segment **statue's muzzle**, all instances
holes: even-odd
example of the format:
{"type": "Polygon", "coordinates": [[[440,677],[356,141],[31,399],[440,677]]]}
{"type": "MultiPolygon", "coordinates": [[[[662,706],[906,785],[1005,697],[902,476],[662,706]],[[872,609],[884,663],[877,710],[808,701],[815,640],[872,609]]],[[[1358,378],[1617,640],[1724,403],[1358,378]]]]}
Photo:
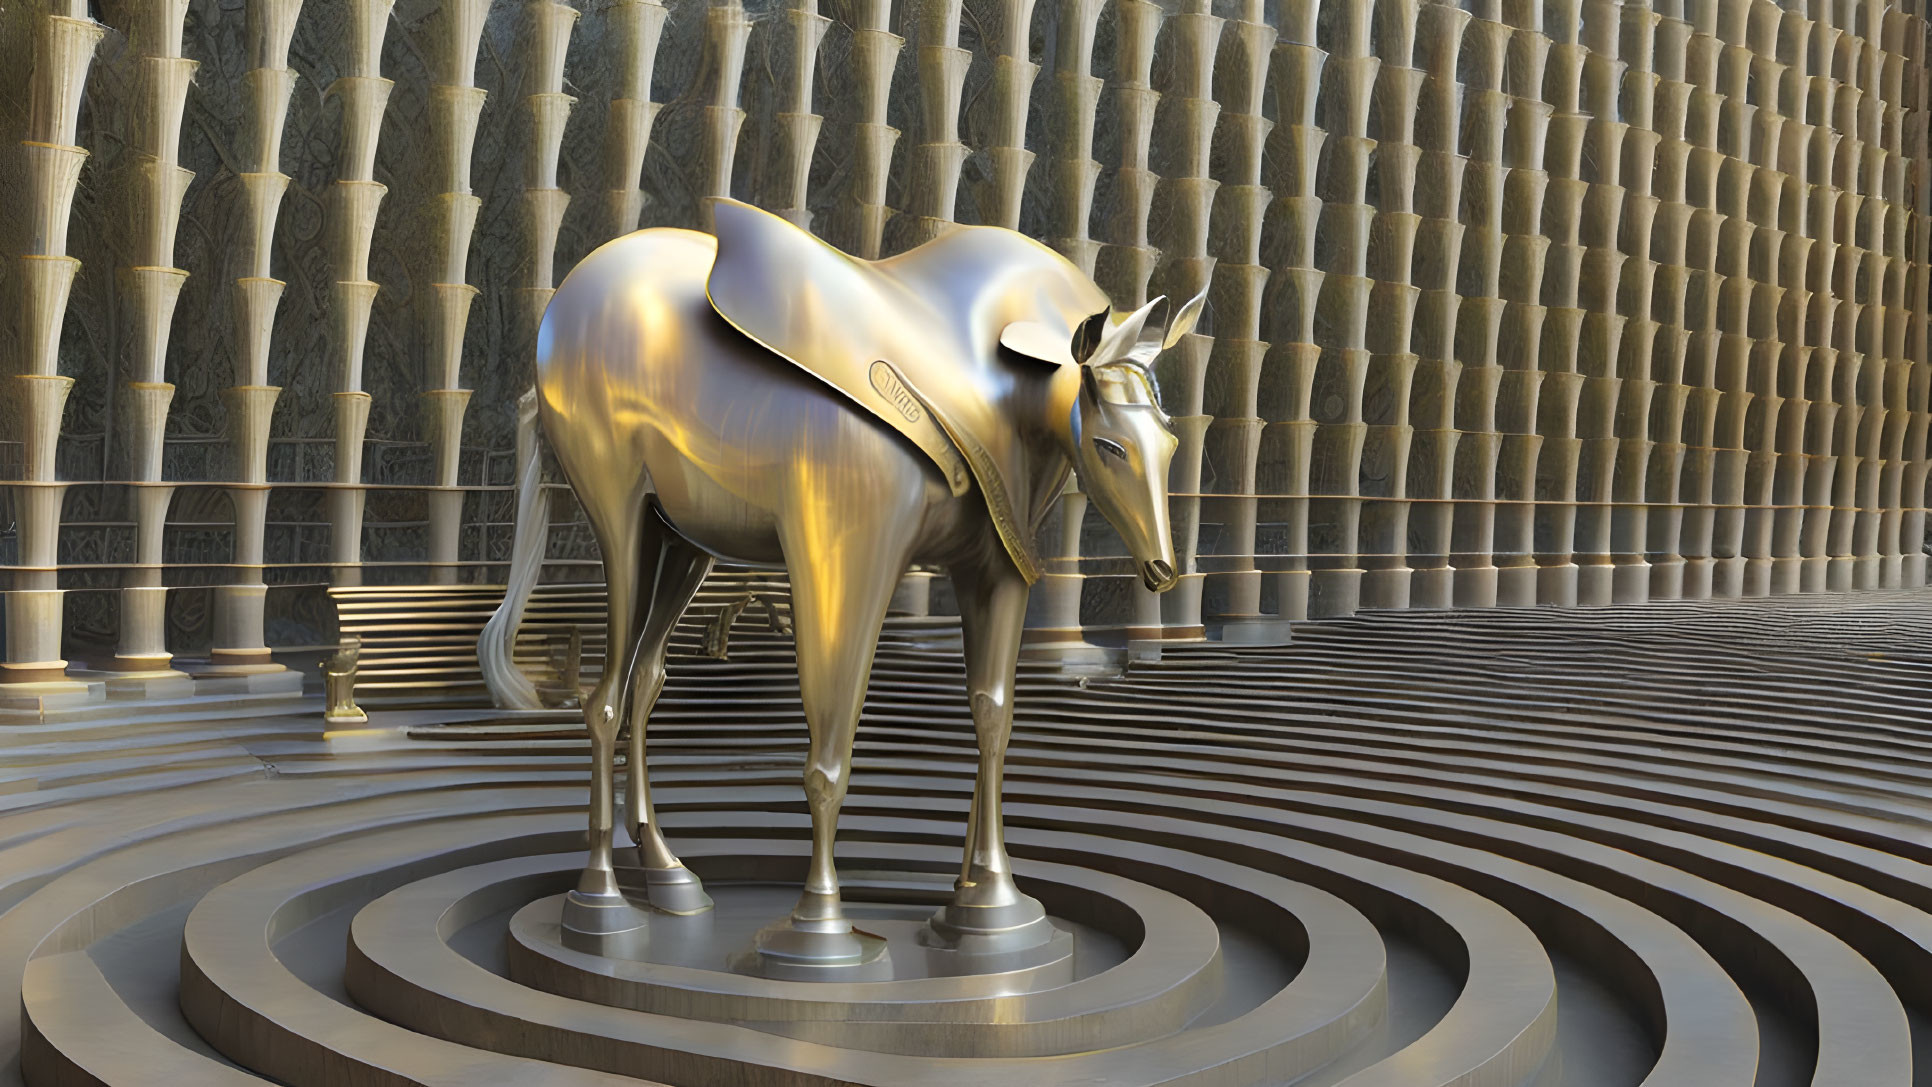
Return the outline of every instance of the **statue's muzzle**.
{"type": "Polygon", "coordinates": [[[1144,584],[1148,590],[1157,593],[1164,592],[1174,586],[1178,579],[1171,564],[1164,560],[1158,559],[1142,563],[1140,572],[1144,584]]]}

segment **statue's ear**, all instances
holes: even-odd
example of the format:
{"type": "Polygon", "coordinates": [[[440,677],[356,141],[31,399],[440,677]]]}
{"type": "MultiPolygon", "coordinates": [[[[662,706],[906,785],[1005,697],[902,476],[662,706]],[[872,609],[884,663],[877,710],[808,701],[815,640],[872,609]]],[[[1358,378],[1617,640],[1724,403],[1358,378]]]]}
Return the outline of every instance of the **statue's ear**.
{"type": "Polygon", "coordinates": [[[1162,346],[1163,350],[1173,348],[1180,339],[1194,328],[1204,308],[1207,297],[1207,288],[1204,287],[1199,293],[1182,306],[1165,329],[1162,346]]]}
{"type": "Polygon", "coordinates": [[[1097,349],[1101,344],[1108,328],[1108,323],[1111,313],[1110,309],[1097,312],[1090,316],[1075,329],[1071,337],[1070,350],[1075,361],[1085,363],[1092,359],[1097,349]]]}
{"type": "Polygon", "coordinates": [[[1018,321],[1007,324],[1002,330],[999,338],[1001,345],[1018,354],[1051,365],[1067,365],[1078,361],[1071,353],[1068,337],[1045,323],[1031,321],[1018,321]]]}
{"type": "Polygon", "coordinates": [[[1151,315],[1159,308],[1165,305],[1165,297],[1158,297],[1124,317],[1116,324],[1112,324],[1105,330],[1100,344],[1088,357],[1093,363],[1102,364],[1126,357],[1140,338],[1142,330],[1151,315]]]}

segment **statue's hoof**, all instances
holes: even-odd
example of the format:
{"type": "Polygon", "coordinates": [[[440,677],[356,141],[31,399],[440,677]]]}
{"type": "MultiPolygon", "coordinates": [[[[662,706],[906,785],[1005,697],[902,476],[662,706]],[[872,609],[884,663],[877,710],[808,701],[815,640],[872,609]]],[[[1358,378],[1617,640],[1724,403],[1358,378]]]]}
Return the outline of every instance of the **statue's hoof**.
{"type": "Polygon", "coordinates": [[[964,887],[960,896],[934,914],[921,936],[926,946],[975,954],[1004,954],[1039,947],[1052,941],[1057,933],[1039,900],[1023,894],[1000,895],[998,904],[975,904],[969,887],[964,887]]]}
{"type": "Polygon", "coordinates": [[[642,943],[648,932],[649,913],[633,904],[620,893],[595,894],[572,890],[566,895],[561,916],[562,938],[567,947],[593,954],[620,955],[642,943]]]}
{"type": "Polygon", "coordinates": [[[847,922],[799,922],[793,918],[760,930],[753,945],[761,956],[806,965],[849,965],[867,958],[868,946],[847,922]]]}
{"type": "Polygon", "coordinates": [[[645,878],[645,892],[652,908],[666,913],[680,916],[700,914],[712,909],[714,904],[699,878],[684,865],[668,868],[645,868],[641,870],[645,878]]]}
{"type": "Polygon", "coordinates": [[[833,919],[805,920],[789,917],[760,931],[754,939],[752,951],[733,960],[733,969],[741,973],[782,980],[838,982],[888,980],[893,977],[891,960],[885,939],[856,929],[841,917],[833,919]]]}

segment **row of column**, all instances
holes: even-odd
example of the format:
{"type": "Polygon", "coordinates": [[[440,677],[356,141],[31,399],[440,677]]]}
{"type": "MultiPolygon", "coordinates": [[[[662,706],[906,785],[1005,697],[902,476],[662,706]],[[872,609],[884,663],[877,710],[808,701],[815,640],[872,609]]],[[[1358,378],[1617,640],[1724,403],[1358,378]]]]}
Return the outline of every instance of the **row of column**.
{"type": "MultiPolygon", "coordinates": [[[[868,0],[851,11],[847,166],[834,237],[866,257],[883,253],[894,203],[912,216],[892,240],[912,245],[956,217],[1019,226],[1036,203],[1050,241],[1102,281],[1122,307],[1210,288],[1212,319],[1161,361],[1160,385],[1182,443],[1171,484],[1182,586],[1161,599],[1129,586],[1119,621],[1139,637],[1269,637],[1280,621],[1370,607],[1523,605],[1819,590],[1921,582],[1928,399],[1926,265],[1926,20],[1876,0],[1815,0],[1799,11],[1768,0],[1477,0],[1466,9],[1425,0],[1284,0],[1273,23],[1258,0],[1223,18],[1196,0],[1169,17],[1151,0],[1054,0],[1051,76],[1032,58],[1033,1],[989,5],[982,57],[961,48],[962,1],[921,9],[907,105],[892,96],[903,51],[889,0],[868,0]],[[1093,71],[1097,27],[1111,4],[1113,70],[1093,71]],[[965,163],[983,152],[975,213],[959,214],[965,163]],[[1114,162],[1095,161],[1103,120],[1114,162]],[[916,130],[897,160],[898,123],[916,130]]],[[[70,380],[58,374],[58,340],[76,262],[65,254],[66,220],[86,151],[75,144],[79,105],[99,27],[79,0],[62,0],[38,18],[28,161],[34,224],[22,273],[20,566],[8,595],[8,682],[62,680],[56,550],[62,493],[51,455],[70,380]]],[[[137,548],[122,594],[121,670],[167,676],[160,538],[172,489],[162,471],[168,333],[182,280],[172,240],[190,175],[179,164],[180,118],[195,64],[179,55],[186,0],[154,0],[129,30],[144,76],[136,129],[138,262],[120,271],[136,337],[128,393],[137,548]]],[[[269,260],[283,194],[282,135],[294,76],[286,60],[301,0],[247,0],[246,140],[239,156],[237,374],[224,395],[235,449],[236,577],[217,590],[217,666],[273,668],[261,635],[269,422],[279,391],[268,383],[281,287],[269,260]]],[[[455,579],[462,542],[461,435],[469,397],[460,367],[473,299],[468,257],[482,199],[471,187],[471,154],[486,97],[474,74],[490,0],[452,0],[439,15],[431,99],[438,236],[424,396],[432,454],[427,557],[439,580],[455,579]]],[[[376,285],[368,257],[385,191],[373,168],[391,85],[379,65],[392,0],[346,0],[341,151],[330,202],[337,381],[332,561],[342,582],[358,579],[369,400],[361,373],[376,285]]],[[[533,0],[520,12],[530,130],[523,189],[522,319],[531,326],[554,285],[557,240],[570,200],[557,169],[571,104],[564,67],[578,10],[558,0],[533,0]]],[[[650,0],[611,4],[598,49],[612,61],[598,227],[611,235],[637,226],[650,196],[641,180],[659,109],[650,92],[668,9],[650,0]]],[[[768,26],[777,102],[763,201],[805,226],[828,201],[810,191],[826,123],[816,55],[833,22],[798,0],[768,26]]],[[[750,22],[738,2],[706,5],[694,169],[699,202],[734,193],[750,22]]],[[[1115,573],[1111,555],[1085,555],[1084,501],[1070,494],[1034,624],[1077,643],[1088,576],[1115,573]]]]}

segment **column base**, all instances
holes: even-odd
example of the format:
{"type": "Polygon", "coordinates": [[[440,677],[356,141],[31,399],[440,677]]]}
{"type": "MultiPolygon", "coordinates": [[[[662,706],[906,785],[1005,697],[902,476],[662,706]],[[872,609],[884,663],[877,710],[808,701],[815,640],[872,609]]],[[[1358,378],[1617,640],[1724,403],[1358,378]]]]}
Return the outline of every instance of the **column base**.
{"type": "Polygon", "coordinates": [[[1332,569],[1314,572],[1311,579],[1309,602],[1309,614],[1311,618],[1347,617],[1355,614],[1360,608],[1362,581],[1365,571],[1358,569],[1332,569]]]}
{"type": "Polygon", "coordinates": [[[1405,566],[1401,567],[1369,570],[1364,573],[1361,584],[1361,607],[1368,609],[1408,609],[1411,605],[1413,571],[1405,566]]]}
{"type": "Polygon", "coordinates": [[[1498,605],[1501,572],[1494,566],[1485,565],[1474,567],[1457,567],[1453,573],[1453,605],[1458,608],[1492,608],[1498,605]]]}
{"type": "Polygon", "coordinates": [[[1454,572],[1450,567],[1413,570],[1410,581],[1410,608],[1415,609],[1444,610],[1454,606],[1454,572]]]}
{"type": "Polygon", "coordinates": [[[1019,655],[1019,660],[1053,666],[1063,673],[1081,675],[1116,675],[1124,671],[1127,655],[1124,649],[1097,645],[1082,639],[1079,631],[1041,631],[1025,632],[1019,655]]]}
{"type": "Polygon", "coordinates": [[[1611,602],[1617,604],[1640,604],[1650,601],[1653,580],[1652,565],[1647,562],[1632,562],[1611,566],[1611,602]]]}
{"type": "Polygon", "coordinates": [[[1650,565],[1650,579],[1649,592],[1651,600],[1673,600],[1682,598],[1684,594],[1685,564],[1681,558],[1672,557],[1650,565]]]}
{"type": "MultiPolygon", "coordinates": [[[[153,701],[192,698],[197,692],[195,680],[187,674],[171,668],[151,668],[138,670],[110,665],[96,670],[75,670],[73,676],[103,685],[106,698],[117,701],[153,701]]],[[[117,663],[128,659],[117,657],[117,663]]]]}
{"type": "Polygon", "coordinates": [[[1292,642],[1292,627],[1289,621],[1277,615],[1221,616],[1213,633],[1213,639],[1226,644],[1249,646],[1283,646],[1292,642]]]}
{"type": "Polygon", "coordinates": [[[1853,587],[1861,591],[1879,588],[1880,565],[1877,555],[1860,555],[1853,558],[1853,587]]]}
{"type": "Polygon", "coordinates": [[[277,670],[240,673],[232,673],[209,667],[196,667],[184,663],[194,681],[196,695],[277,695],[298,698],[302,692],[304,678],[302,673],[277,666],[277,670]]]}
{"type": "Polygon", "coordinates": [[[1579,598],[1579,568],[1573,563],[1567,563],[1537,567],[1537,595],[1539,604],[1570,607],[1577,606],[1579,598]]]}
{"type": "Polygon", "coordinates": [[[1822,556],[1807,556],[1799,559],[1799,574],[1800,592],[1809,593],[1819,593],[1827,590],[1829,560],[1822,556]]]}
{"type": "Polygon", "coordinates": [[[1511,566],[1499,568],[1497,578],[1495,606],[1509,608],[1529,608],[1537,606],[1537,568],[1533,566],[1511,566]]]}
{"type": "Polygon", "coordinates": [[[1202,610],[1202,596],[1205,585],[1205,575],[1197,573],[1182,575],[1175,586],[1159,596],[1162,630],[1161,639],[1170,642],[1197,642],[1206,640],[1206,630],[1201,620],[1202,610]]]}
{"type": "Polygon", "coordinates": [[[1309,602],[1312,573],[1306,570],[1277,571],[1269,576],[1275,581],[1277,597],[1277,616],[1284,621],[1299,621],[1309,619],[1309,602]]]}
{"type": "Polygon", "coordinates": [[[271,650],[263,649],[214,649],[210,651],[208,665],[199,672],[203,675],[237,676],[274,674],[287,671],[286,667],[273,661],[271,650]]]}
{"type": "Polygon", "coordinates": [[[0,688],[21,687],[32,685],[51,689],[60,684],[73,682],[67,674],[68,661],[64,660],[13,662],[0,663],[0,688]]]}
{"type": "Polygon", "coordinates": [[[1913,552],[1901,556],[1901,573],[1902,585],[1906,587],[1919,587],[1926,584],[1927,556],[1921,552],[1913,552]]]}
{"type": "Polygon", "coordinates": [[[1761,598],[1772,594],[1772,560],[1767,557],[1749,557],[1744,560],[1743,569],[1743,579],[1741,593],[1744,597],[1761,598]]]}
{"type": "Polygon", "coordinates": [[[76,708],[105,699],[103,684],[69,678],[56,680],[21,681],[0,683],[0,723],[24,723],[41,720],[47,713],[76,708]]]}
{"type": "Polygon", "coordinates": [[[909,571],[901,578],[888,605],[888,615],[895,616],[925,617],[930,615],[930,602],[932,581],[935,575],[926,571],[909,571]]]}
{"type": "Polygon", "coordinates": [[[1840,592],[1850,591],[1853,587],[1853,560],[1848,556],[1832,556],[1825,560],[1827,564],[1827,591],[1840,592]]]}
{"type": "Polygon", "coordinates": [[[1879,587],[1888,589],[1899,588],[1904,585],[1903,564],[1904,555],[1881,555],[1879,561],[1879,587]]]}
{"type": "Polygon", "coordinates": [[[1771,558],[1770,580],[1770,593],[1780,595],[1795,594],[1802,591],[1802,580],[1801,561],[1796,555],[1771,558]]]}
{"type": "Polygon", "coordinates": [[[1712,596],[1716,598],[1738,598],[1744,595],[1746,558],[1741,557],[1713,559],[1712,596]]]}
{"type": "Polygon", "coordinates": [[[1714,560],[1706,557],[1687,558],[1684,563],[1682,599],[1689,600],[1706,600],[1712,597],[1715,574],[1714,560]]]}
{"type": "Polygon", "coordinates": [[[1615,567],[1606,563],[1587,563],[1577,565],[1577,603],[1581,606],[1607,606],[1615,601],[1615,567]]]}

